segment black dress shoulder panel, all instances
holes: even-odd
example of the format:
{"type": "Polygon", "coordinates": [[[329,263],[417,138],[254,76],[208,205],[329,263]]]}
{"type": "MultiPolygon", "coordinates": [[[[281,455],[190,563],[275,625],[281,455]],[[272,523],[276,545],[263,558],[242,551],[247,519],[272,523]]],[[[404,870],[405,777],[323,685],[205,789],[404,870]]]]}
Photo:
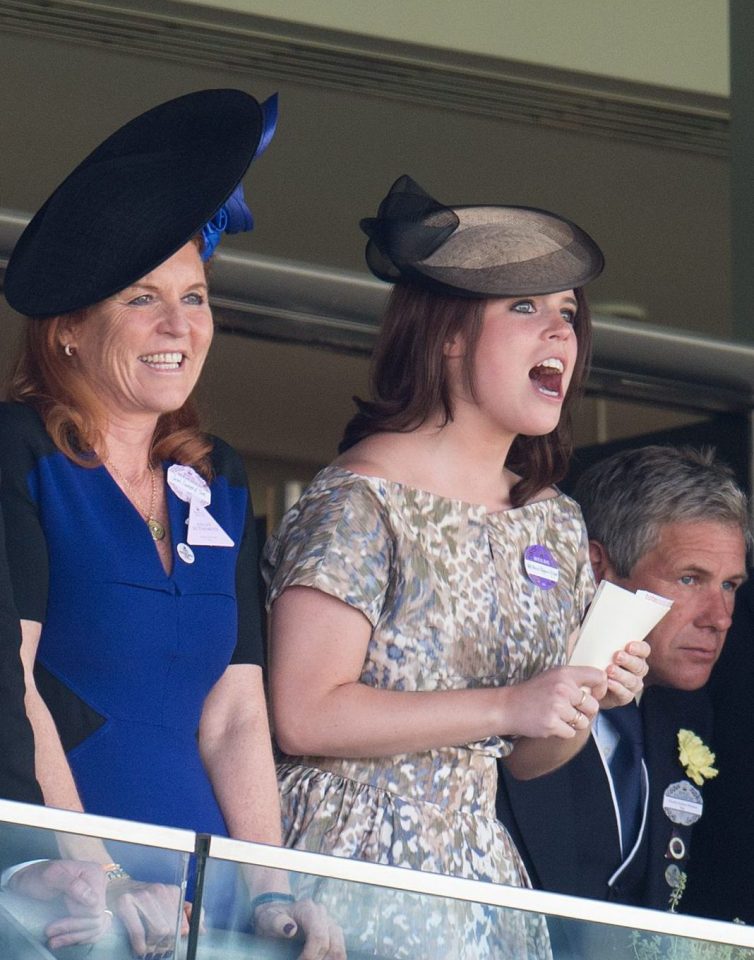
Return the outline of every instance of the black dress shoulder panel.
{"type": "Polygon", "coordinates": [[[38,507],[33,495],[33,476],[39,460],[57,451],[40,418],[32,408],[16,403],[0,403],[0,501],[5,521],[6,548],[15,605],[21,618],[44,623],[48,589],[48,560],[46,543],[39,517],[38,507]]]}
{"type": "Polygon", "coordinates": [[[211,461],[216,476],[225,478],[230,486],[243,487],[247,493],[247,504],[243,537],[240,547],[236,571],[236,592],[238,608],[238,641],[230,664],[253,664],[262,666],[264,662],[263,623],[260,594],[259,552],[252,501],[245,467],[242,459],[235,449],[218,437],[212,436],[213,446],[211,461]]]}
{"type": "MultiPolygon", "coordinates": [[[[34,773],[34,742],[31,727],[25,712],[24,700],[25,688],[20,656],[21,637],[18,612],[14,601],[10,570],[6,551],[3,518],[0,512],[0,702],[3,708],[3,722],[0,726],[0,797],[25,802],[42,803],[42,796],[34,773]]],[[[4,453],[10,434],[0,427],[0,445],[4,453]]],[[[4,473],[0,478],[0,483],[6,480],[4,473]]]]}

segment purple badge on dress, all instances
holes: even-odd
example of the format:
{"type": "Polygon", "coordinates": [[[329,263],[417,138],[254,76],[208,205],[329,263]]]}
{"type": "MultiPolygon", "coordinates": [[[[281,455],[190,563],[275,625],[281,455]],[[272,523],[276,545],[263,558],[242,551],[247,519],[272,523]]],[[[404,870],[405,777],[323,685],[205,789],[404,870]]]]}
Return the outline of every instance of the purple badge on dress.
{"type": "Polygon", "coordinates": [[[542,589],[550,589],[557,584],[559,576],[558,564],[550,551],[542,545],[535,544],[528,547],[524,553],[524,568],[530,581],[542,589]]]}

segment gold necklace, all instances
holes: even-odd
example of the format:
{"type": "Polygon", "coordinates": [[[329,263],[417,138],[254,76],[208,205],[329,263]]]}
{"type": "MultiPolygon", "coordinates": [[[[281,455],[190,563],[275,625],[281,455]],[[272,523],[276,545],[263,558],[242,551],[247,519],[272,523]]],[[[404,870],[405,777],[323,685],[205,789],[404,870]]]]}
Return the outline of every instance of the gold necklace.
{"type": "Polygon", "coordinates": [[[164,539],[166,532],[165,527],[154,515],[156,499],[156,480],[155,471],[151,463],[147,463],[151,481],[151,493],[149,510],[145,511],[142,503],[136,495],[133,487],[118,469],[111,460],[105,458],[105,463],[115,476],[127,490],[132,501],[144,518],[150,533],[154,541],[160,541],[164,539]]]}

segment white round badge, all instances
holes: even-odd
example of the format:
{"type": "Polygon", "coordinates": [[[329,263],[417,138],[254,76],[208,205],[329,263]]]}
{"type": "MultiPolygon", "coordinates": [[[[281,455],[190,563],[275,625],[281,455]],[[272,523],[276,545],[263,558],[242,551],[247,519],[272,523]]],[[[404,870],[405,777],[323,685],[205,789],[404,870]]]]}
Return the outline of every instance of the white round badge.
{"type": "Polygon", "coordinates": [[[183,542],[179,542],[176,549],[181,560],[188,564],[193,564],[195,559],[194,553],[190,546],[183,542]]]}
{"type": "Polygon", "coordinates": [[[204,506],[209,506],[211,499],[211,492],[205,480],[191,467],[175,464],[167,470],[167,481],[170,488],[180,499],[186,502],[196,501],[204,506]]]}
{"type": "Polygon", "coordinates": [[[681,781],[672,784],[667,787],[663,795],[663,809],[665,813],[672,822],[686,826],[693,824],[701,817],[703,810],[703,801],[701,793],[688,781],[681,781]]]}

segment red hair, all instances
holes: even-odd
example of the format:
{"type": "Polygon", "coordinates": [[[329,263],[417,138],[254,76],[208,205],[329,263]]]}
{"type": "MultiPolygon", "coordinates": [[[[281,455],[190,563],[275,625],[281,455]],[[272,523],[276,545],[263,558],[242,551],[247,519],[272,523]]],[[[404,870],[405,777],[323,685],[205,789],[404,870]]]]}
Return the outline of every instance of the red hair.
{"type": "MultiPolygon", "coordinates": [[[[8,399],[29,405],[39,413],[50,436],[60,451],[81,466],[94,467],[102,463],[97,450],[103,450],[104,441],[102,430],[104,411],[95,393],[70,358],[64,355],[61,348],[60,329],[72,322],[86,322],[86,310],[76,314],[39,319],[27,319],[25,337],[10,379],[7,394],[8,399]]],[[[179,409],[161,415],[157,422],[152,444],[151,457],[155,460],[171,460],[194,467],[205,479],[210,480],[212,476],[210,457],[213,442],[200,428],[199,417],[194,401],[190,396],[179,409]]]]}

